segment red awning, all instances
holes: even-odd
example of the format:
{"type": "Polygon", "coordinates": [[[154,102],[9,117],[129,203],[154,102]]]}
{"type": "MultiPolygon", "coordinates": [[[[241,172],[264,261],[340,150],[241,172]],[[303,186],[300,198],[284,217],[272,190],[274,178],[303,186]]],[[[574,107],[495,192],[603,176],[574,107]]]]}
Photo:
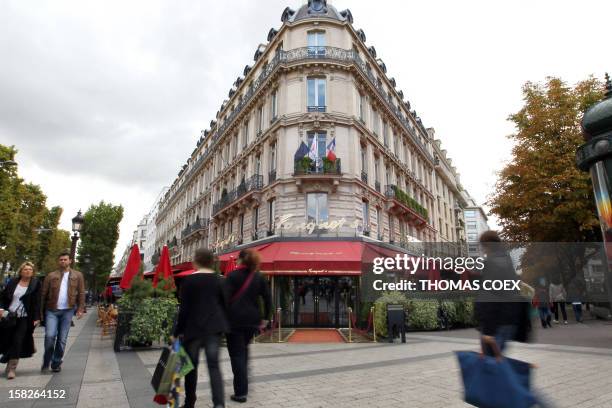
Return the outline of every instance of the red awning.
{"type": "MultiPolygon", "coordinates": [[[[363,242],[331,241],[300,241],[298,242],[276,242],[258,246],[251,248],[258,251],[261,257],[261,271],[267,274],[290,275],[360,275],[362,270],[362,254],[364,246],[363,242]]],[[[223,266],[232,257],[237,258],[239,251],[234,251],[218,256],[223,266]]]]}
{"type": "Polygon", "coordinates": [[[172,277],[176,278],[180,278],[184,277],[189,276],[195,272],[197,271],[194,269],[189,269],[191,270],[186,270],[176,274],[172,277]]]}

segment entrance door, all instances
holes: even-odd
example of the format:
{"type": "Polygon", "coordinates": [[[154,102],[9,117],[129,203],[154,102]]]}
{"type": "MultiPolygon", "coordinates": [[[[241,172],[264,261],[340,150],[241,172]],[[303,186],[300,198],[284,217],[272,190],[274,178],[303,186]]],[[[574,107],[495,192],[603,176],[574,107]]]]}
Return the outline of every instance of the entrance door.
{"type": "Polygon", "coordinates": [[[348,307],[352,307],[353,311],[357,311],[358,297],[358,291],[357,278],[346,276],[311,276],[289,277],[275,277],[275,304],[282,309],[282,321],[283,327],[348,327],[348,307]]]}

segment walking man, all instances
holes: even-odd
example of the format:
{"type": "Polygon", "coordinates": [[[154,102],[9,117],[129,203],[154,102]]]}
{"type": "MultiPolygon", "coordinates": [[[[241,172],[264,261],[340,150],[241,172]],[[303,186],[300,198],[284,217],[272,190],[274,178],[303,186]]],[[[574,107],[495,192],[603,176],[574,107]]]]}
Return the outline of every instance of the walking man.
{"type": "Polygon", "coordinates": [[[44,281],[41,296],[41,303],[45,311],[43,315],[45,323],[45,338],[44,345],[45,349],[41,371],[48,372],[49,366],[53,372],[60,372],[69,331],[71,326],[71,322],[76,310],[76,315],[79,320],[83,315],[85,303],[85,292],[83,275],[70,267],[72,258],[67,250],[58,255],[59,269],[48,274],[44,281]]]}

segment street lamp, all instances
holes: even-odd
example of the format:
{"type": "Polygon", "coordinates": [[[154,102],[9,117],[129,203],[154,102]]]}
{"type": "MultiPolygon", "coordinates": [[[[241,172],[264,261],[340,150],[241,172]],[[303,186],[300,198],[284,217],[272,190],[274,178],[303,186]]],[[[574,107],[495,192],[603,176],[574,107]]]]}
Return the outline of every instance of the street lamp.
{"type": "Polygon", "coordinates": [[[6,161],[0,161],[0,167],[7,166],[5,167],[12,166],[16,166],[17,164],[18,163],[12,160],[8,160],[6,161]]]}
{"type": "Polygon", "coordinates": [[[612,205],[611,201],[612,195],[612,146],[612,81],[606,73],[606,87],[604,99],[590,107],[584,114],[582,121],[582,127],[585,143],[577,149],[576,162],[580,170],[590,173],[594,191],[595,202],[599,218],[604,244],[605,265],[608,267],[605,280],[608,291],[608,299],[612,305],[612,205]]]}
{"type": "Polygon", "coordinates": [[[74,233],[72,237],[71,236],[72,241],[71,250],[71,258],[73,264],[74,262],[76,251],[77,242],[79,238],[79,233],[81,230],[84,223],[84,219],[82,215],[81,210],[79,210],[76,216],[72,220],[72,230],[74,233]]]}

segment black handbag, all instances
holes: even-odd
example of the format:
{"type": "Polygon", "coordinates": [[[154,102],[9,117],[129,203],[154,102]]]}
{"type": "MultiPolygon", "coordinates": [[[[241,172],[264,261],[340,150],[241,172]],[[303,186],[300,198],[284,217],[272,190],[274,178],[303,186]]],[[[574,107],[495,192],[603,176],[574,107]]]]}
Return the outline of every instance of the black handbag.
{"type": "Polygon", "coordinates": [[[20,307],[14,312],[9,311],[9,313],[4,317],[0,319],[0,329],[9,329],[15,327],[17,323],[18,313],[23,310],[23,306],[21,304],[20,307]]]}
{"type": "Polygon", "coordinates": [[[14,312],[9,312],[6,316],[0,319],[0,329],[7,329],[15,327],[17,322],[17,314],[14,312]]]}

